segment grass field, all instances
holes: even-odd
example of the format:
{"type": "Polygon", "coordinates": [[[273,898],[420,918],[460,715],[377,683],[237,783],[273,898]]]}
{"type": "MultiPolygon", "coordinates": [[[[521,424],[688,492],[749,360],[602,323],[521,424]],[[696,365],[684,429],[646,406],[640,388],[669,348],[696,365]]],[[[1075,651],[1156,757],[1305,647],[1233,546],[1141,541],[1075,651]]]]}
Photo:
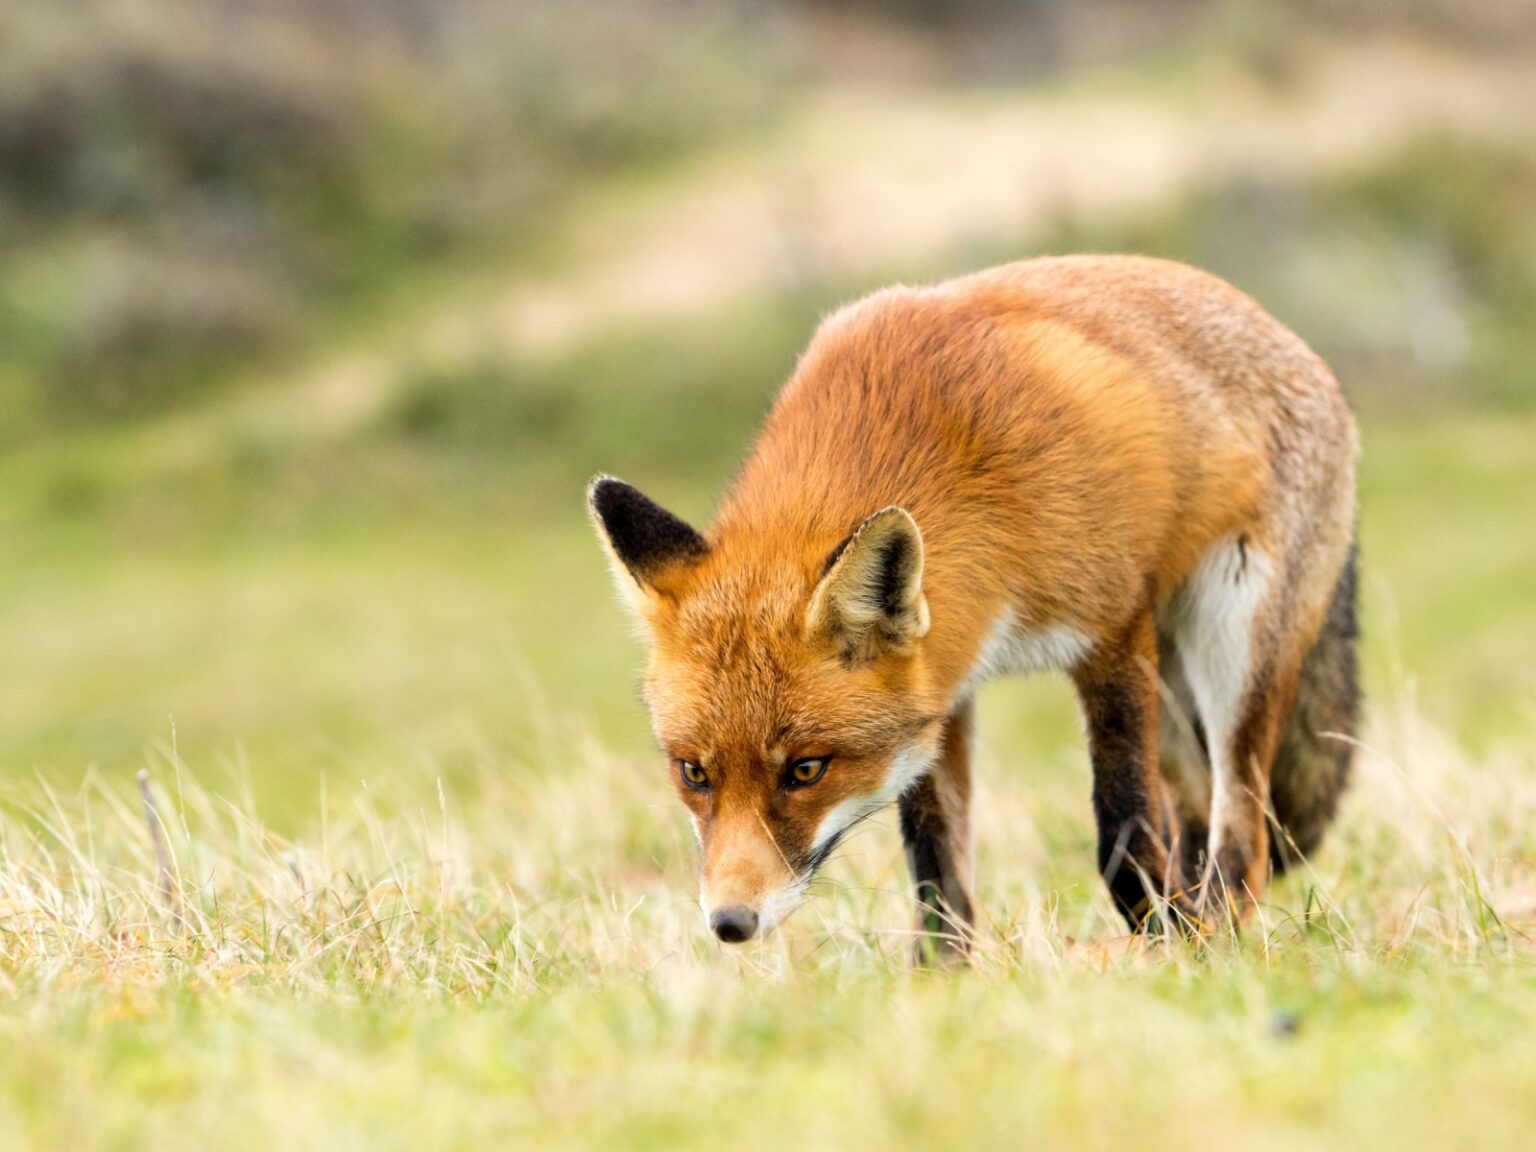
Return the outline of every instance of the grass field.
{"type": "Polygon", "coordinates": [[[610,754],[579,732],[549,732],[536,760],[486,759],[453,789],[423,778],[386,788],[320,781],[294,838],[264,826],[251,802],[211,794],[175,756],[151,759],[167,882],[134,789],[93,774],[65,794],[37,782],[8,787],[0,832],[4,944],[0,1135],[10,1146],[101,1147],[483,1147],[1017,1147],[1185,1147],[1198,1135],[1265,1147],[1518,1147],[1528,1126],[1536,1002],[1529,931],[1536,927],[1536,785],[1527,753],[1463,757],[1417,717],[1381,700],[1339,833],[1310,871],[1277,887],[1249,936],[1205,948],[1132,946],[1098,889],[1079,755],[1038,752],[1032,765],[1005,762],[1023,750],[997,740],[986,756],[980,831],[984,936],[973,971],[928,974],[908,968],[907,905],[894,830],[886,821],[856,839],[797,919],[766,944],[726,953],[705,937],[689,887],[691,842],[650,760],[610,754]]]}
{"type": "MultiPolygon", "coordinates": [[[[581,452],[555,462],[419,450],[393,441],[278,459],[239,454],[194,476],[162,471],[127,444],[13,460],[4,551],[4,753],[14,770],[0,793],[0,1142],[57,1147],[479,1147],[494,1141],[529,1147],[1181,1147],[1215,1137],[1272,1147],[1515,1147],[1528,1129],[1536,1034],[1536,775],[1530,757],[1536,537],[1517,529],[1536,481],[1536,418],[1503,414],[1366,419],[1363,506],[1372,719],[1342,826],[1309,873],[1278,886],[1251,935],[1200,951],[1129,947],[1094,875],[1087,772],[1070,695],[1060,683],[1002,683],[986,690],[979,894],[987,925],[973,973],[910,972],[907,897],[892,820],[857,838],[784,933],[737,953],[710,943],[694,904],[690,839],[630,691],[637,657],[580,508],[581,452]],[[165,885],[132,773],[148,767],[170,864],[165,885]],[[107,461],[131,482],[112,485],[80,461],[107,461]]],[[[662,468],[658,492],[700,514],[732,448],[722,444],[696,467],[662,468]]],[[[624,455],[638,468],[664,449],[652,443],[624,455]]]]}
{"type": "MultiPolygon", "coordinates": [[[[339,422],[306,389],[330,364],[224,379],[197,404],[157,395],[151,416],[14,439],[0,470],[0,1148],[1010,1148],[1495,1149],[1527,1146],[1536,1119],[1536,461],[1536,167],[1518,142],[1423,139],[1328,170],[1198,182],[1154,204],[956,242],[859,274],[814,266],[759,284],[733,265],[717,300],[580,327],[570,339],[523,348],[477,339],[446,357],[400,336],[404,305],[335,337],[342,365],[364,360],[376,403],[339,422]],[[587,477],[613,471],[701,523],[821,311],[875,285],[1061,248],[1126,248],[1193,259],[1248,287],[1334,361],[1359,408],[1368,721],[1341,823],[1315,861],[1274,888],[1250,933],[1199,948],[1128,941],[1095,874],[1087,761],[1071,692],[1057,680],[1000,682],[983,691],[977,885],[983,932],[970,970],[912,970],[909,897],[892,815],[852,839],[781,933],[737,951],[713,944],[695,904],[693,842],[633,693],[639,657],[581,503],[587,477]]],[[[1185,71],[1177,54],[1117,79],[1126,108],[1192,120],[1223,66],[1185,71]]],[[[457,299],[441,270],[388,289],[390,300],[457,299]]],[[[926,130],[950,132],[957,104],[944,102],[926,130]]],[[[1002,94],[989,132],[1023,106],[1002,94]]],[[[921,99],[893,119],[925,124],[921,99]]],[[[558,238],[539,257],[559,269],[558,238]]]]}

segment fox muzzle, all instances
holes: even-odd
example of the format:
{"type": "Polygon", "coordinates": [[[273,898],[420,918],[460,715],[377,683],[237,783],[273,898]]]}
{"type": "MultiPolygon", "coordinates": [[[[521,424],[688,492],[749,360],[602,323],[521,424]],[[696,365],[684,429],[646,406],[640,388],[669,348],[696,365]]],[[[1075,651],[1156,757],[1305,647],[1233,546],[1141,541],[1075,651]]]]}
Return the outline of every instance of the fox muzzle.
{"type": "Polygon", "coordinates": [[[756,934],[759,924],[759,915],[752,909],[741,905],[737,905],[712,911],[708,918],[710,928],[718,939],[724,943],[735,944],[742,943],[752,938],[756,934]]]}

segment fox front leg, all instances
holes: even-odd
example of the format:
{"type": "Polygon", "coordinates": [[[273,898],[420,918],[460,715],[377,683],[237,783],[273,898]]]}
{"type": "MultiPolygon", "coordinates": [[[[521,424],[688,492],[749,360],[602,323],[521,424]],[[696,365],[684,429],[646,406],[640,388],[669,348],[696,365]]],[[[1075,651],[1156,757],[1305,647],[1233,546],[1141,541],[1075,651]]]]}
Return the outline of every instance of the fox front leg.
{"type": "Polygon", "coordinates": [[[927,965],[963,959],[968,953],[973,921],[971,845],[969,817],[972,751],[974,740],[974,703],[969,698],[946,719],[941,754],[926,777],[900,800],[900,821],[907,859],[917,898],[917,931],[916,960],[927,965]]]}

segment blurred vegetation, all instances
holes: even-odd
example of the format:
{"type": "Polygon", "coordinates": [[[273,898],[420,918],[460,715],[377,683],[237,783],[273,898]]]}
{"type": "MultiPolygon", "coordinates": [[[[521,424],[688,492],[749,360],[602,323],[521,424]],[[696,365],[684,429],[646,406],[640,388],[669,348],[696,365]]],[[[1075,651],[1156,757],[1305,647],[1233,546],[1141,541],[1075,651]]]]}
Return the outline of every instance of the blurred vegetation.
{"type": "Polygon", "coordinates": [[[1225,1137],[1269,1147],[1517,1147],[1530,1126],[1536,601],[1536,97],[1530,0],[771,0],[5,0],[0,7],[0,1088],[0,1146],[96,1147],[571,1146],[822,1146],[1115,1148],[1225,1137]],[[1204,264],[1249,291],[1327,355],[1360,411],[1368,742],[1337,833],[1311,868],[1275,888],[1261,931],[1199,951],[1111,954],[1118,923],[1095,876],[1086,756],[1069,686],[1048,677],[983,690],[978,875],[989,941],[968,979],[909,975],[906,880],[889,818],[843,849],[812,902],[766,946],[723,957],[697,921],[686,820],[664,787],[633,681],[639,657],[581,505],[588,477],[614,471],[702,523],[822,313],[891,279],[924,282],[1022,256],[1082,249],[1139,251],[1204,264]],[[1423,76],[1463,115],[1424,126],[1380,113],[1423,76]],[[132,773],[152,771],[176,882],[163,884],[132,773]],[[1298,124],[1343,128],[1343,148],[1267,147],[1298,124]]]}
{"type": "Polygon", "coordinates": [[[221,380],[332,335],[335,325],[422,267],[501,257],[539,243],[541,230],[572,190],[624,170],[652,167],[763,114],[774,66],[748,46],[745,6],[579,0],[555,10],[532,4],[238,0],[13,0],[0,11],[0,340],[7,353],[0,379],[0,441],[41,429],[142,415],[208,392],[221,380]]]}
{"type": "Polygon", "coordinates": [[[1536,150],[1435,137],[1415,142],[1406,152],[1360,171],[1303,182],[1246,181],[1204,190],[1163,212],[1118,224],[1092,220],[1069,220],[1045,245],[1052,250],[1136,251],[1179,259],[1210,269],[1241,286],[1305,337],[1329,361],[1356,405],[1386,413],[1487,406],[1527,409],[1536,399],[1536,150]]]}
{"type": "MultiPolygon", "coordinates": [[[[954,271],[1048,252],[1134,252],[1188,261],[1236,282],[1306,337],[1330,361],[1357,407],[1396,416],[1450,409],[1527,410],[1536,402],[1536,152],[1430,139],[1358,172],[1293,183],[1247,181],[1198,190],[1172,205],[1117,222],[1066,217],[1044,236],[996,241],[953,256],[954,271]]],[[[822,313],[868,285],[804,278],[790,290],[717,312],[697,326],[709,335],[699,340],[665,328],[615,334],[555,360],[510,355],[427,369],[405,368],[393,405],[374,431],[435,452],[518,454],[530,463],[558,468],[563,483],[579,479],[592,460],[606,459],[648,474],[710,475],[730,465],[822,313]]],[[[890,279],[913,271],[893,267],[890,279]]]]}
{"type": "MultiPolygon", "coordinates": [[[[271,444],[232,430],[228,451],[190,465],[162,465],[129,430],[112,430],[13,458],[0,472],[0,675],[13,689],[0,703],[0,752],[15,769],[35,764],[69,777],[84,762],[130,770],[146,746],[177,747],[213,781],[250,790],[281,825],[310,809],[318,780],[436,776],[469,787],[490,759],[540,759],[551,732],[574,720],[623,748],[647,748],[645,717],[632,695],[635,653],[580,506],[584,482],[598,470],[626,476],[701,523],[822,311],[855,287],[807,281],[672,322],[613,329],[557,354],[474,355],[460,363],[402,363],[393,399],[372,422],[340,440],[271,444]]],[[[1528,377],[1503,376],[1490,347],[1517,362],[1534,338],[1513,302],[1530,287],[1528,263],[1509,271],[1500,245],[1467,242],[1462,263],[1432,266],[1458,286],[1457,306],[1505,343],[1480,335],[1457,366],[1422,357],[1411,324],[1358,325],[1328,291],[1425,243],[1455,243],[1463,209],[1394,194],[1402,181],[1442,170],[1455,190],[1442,196],[1528,228],[1517,197],[1492,196],[1502,180],[1530,180],[1530,166],[1474,150],[1436,165],[1417,148],[1365,173],[1273,194],[1289,211],[1257,215],[1251,188],[1201,189],[1183,203],[1096,230],[1068,222],[1041,247],[1129,247],[1204,261],[1224,270],[1329,348],[1362,410],[1366,449],[1361,472],[1371,695],[1380,710],[1415,702],[1474,748],[1502,745],[1531,729],[1536,688],[1526,662],[1536,643],[1536,535],[1521,530],[1536,486],[1536,413],[1528,377]],[[1350,249],[1339,239],[1351,212],[1377,247],[1350,249]]],[[[989,688],[982,721],[1009,766],[1030,765],[1031,787],[1074,811],[1084,768],[1074,709],[1064,685],[1044,681],[989,688]]],[[[997,253],[957,254],[979,265],[997,253]]]]}
{"type": "MultiPolygon", "coordinates": [[[[1248,3],[999,4],[994,0],[912,0],[893,6],[592,0],[566,4],[325,0],[13,0],[0,14],[0,444],[42,431],[153,414],[325,345],[343,323],[411,308],[425,271],[527,262],[548,245],[574,192],[729,138],[738,143],[764,132],[802,84],[843,74],[842,49],[856,75],[872,67],[859,44],[897,45],[876,58],[910,74],[964,84],[1017,82],[1189,35],[1200,45],[1216,34],[1259,74],[1277,67],[1276,44],[1304,53],[1306,37],[1272,37],[1281,15],[1248,3]]],[[[1338,238],[1363,258],[1366,287],[1404,273],[1419,283],[1409,316],[1367,310],[1363,331],[1319,340],[1385,367],[1406,319],[1440,376],[1474,355],[1473,371],[1519,376],[1530,371],[1501,328],[1503,314],[1529,300],[1529,245],[1486,251],[1506,230],[1532,185],[1528,154],[1502,162],[1463,151],[1446,172],[1437,149],[1423,150],[1418,172],[1399,167],[1326,198],[1268,186],[1218,191],[1210,207],[1225,230],[1191,215],[1155,223],[1160,235],[1120,235],[1117,246],[1185,247],[1235,262],[1273,264],[1276,295],[1302,295],[1308,254],[1280,250],[1282,237],[1303,233],[1330,247],[1338,238]]],[[[1494,0],[1472,8],[1429,0],[1405,6],[1353,0],[1343,5],[1300,5],[1308,27],[1424,27],[1509,48],[1520,41],[1517,5],[1494,0]]],[[[1335,291],[1330,316],[1350,311],[1335,291]]]]}
{"type": "MultiPolygon", "coordinates": [[[[259,4],[248,17],[360,41],[346,69],[278,67],[281,54],[251,54],[237,69],[205,6],[201,31],[150,43],[81,32],[71,51],[96,53],[88,69],[29,53],[31,82],[4,74],[8,101],[39,76],[77,93],[10,123],[10,175],[1,181],[8,358],[0,379],[11,429],[33,434],[0,461],[0,759],[67,775],[90,762],[124,772],[174,733],[180,750],[214,777],[252,788],[271,813],[303,812],[327,771],[349,778],[428,773],[471,780],[488,756],[528,757],[571,715],[623,747],[644,747],[645,719],[631,697],[634,654],[579,505],[584,481],[598,470],[635,480],[697,522],[715,498],[821,313],[887,279],[926,280],[1044,251],[1125,250],[1169,256],[1212,268],[1254,294],[1329,357],[1362,413],[1367,443],[1362,472],[1372,690],[1422,693],[1427,711],[1475,746],[1505,741],[1531,724],[1536,611],[1524,574],[1536,567],[1536,540],[1515,530],[1536,483],[1536,152],[1491,140],[1433,137],[1326,172],[1197,182],[1164,201],[1120,213],[1085,213],[1064,205],[1045,229],[982,236],[920,261],[853,276],[820,271],[814,259],[780,281],[672,318],[597,324],[567,347],[467,340],[450,355],[382,351],[387,399],[363,424],[307,439],[215,413],[207,402],[241,379],[263,390],[262,364],[344,341],[369,346],[384,317],[406,315],[459,278],[454,269],[560,270],[559,230],[534,235],[574,190],[622,185],[654,159],[706,147],[743,150],[751,133],[726,130],[746,109],[787,104],[764,87],[778,65],[759,59],[738,70],[736,37],[745,24],[706,21],[702,38],[668,40],[663,21],[619,58],[643,73],[697,56],[649,102],[606,104],[593,92],[648,92],[630,73],[604,81],[617,27],[554,22],[537,74],[501,74],[502,53],[532,49],[485,35],[441,69],[426,49],[456,26],[451,5],[435,36],[404,38],[398,21],[412,6],[381,10],[259,4]],[[263,311],[192,285],[211,267],[238,267],[292,324],[235,346],[189,338],[184,324],[228,306],[245,319],[263,311]],[[165,71],[232,77],[254,139],[284,147],[245,147],[222,86],[213,102],[164,94],[165,71]],[[99,253],[137,252],[149,280],[128,279],[110,323],[79,296],[107,290],[99,253]],[[190,122],[161,111],[109,130],[100,111],[78,112],[90,93],[143,102],[151,89],[190,122]],[[155,339],[95,344],[137,310],[185,307],[155,339]],[[57,120],[63,148],[42,166],[20,159],[15,125],[57,120]],[[498,81],[499,99],[475,98],[475,120],[445,114],[452,84],[498,81]],[[521,116],[503,151],[484,156],[465,144],[521,116]],[[139,201],[92,174],[106,166],[155,194],[139,201]],[[81,357],[100,356],[102,373],[83,386],[81,357]],[[169,52],[160,70],[122,62],[169,52]]],[[[1000,746],[1079,766],[1081,752],[1069,695],[1057,684],[998,686],[984,715],[1000,746]]],[[[7,10],[5,28],[42,34],[43,7],[7,10]]]]}
{"type": "MultiPolygon", "coordinates": [[[[531,272],[557,277],[584,257],[567,235],[593,193],[688,189],[694,159],[761,153],[776,178],[788,145],[774,136],[796,104],[853,88],[970,95],[1043,84],[1068,109],[1074,79],[1116,64],[1116,98],[1132,103],[1187,74],[1209,91],[1289,88],[1336,29],[1420,29],[1485,52],[1500,4],[1464,36],[1439,33],[1447,8],[1429,0],[1396,17],[1366,0],[1328,9],[1185,3],[1168,10],[1109,0],[1083,6],[913,3],[885,13],[809,1],[761,6],[591,0],[572,5],[389,2],[20,0],[0,16],[0,441],[0,679],[0,757],[9,769],[132,768],[147,745],[168,742],[243,779],[281,813],[302,810],[317,772],[472,774],[488,755],[529,755],[571,713],[626,747],[645,746],[644,718],[630,696],[634,658],[579,506],[587,477],[613,470],[701,522],[822,312],[889,279],[925,280],[1046,251],[1138,251],[1203,264],[1250,291],[1333,362],[1365,420],[1363,493],[1373,688],[1425,693],[1427,712],[1474,744],[1503,741],[1531,722],[1536,607],[1521,574],[1536,565],[1529,534],[1511,531],[1536,484],[1527,445],[1536,403],[1536,154],[1523,137],[1423,136],[1345,165],[1187,181],[1169,198],[1116,212],[1061,205],[1052,219],[850,275],[816,259],[680,314],[590,324],[569,344],[460,339],[449,353],[384,340],[393,322],[531,272]],[[267,426],[213,402],[232,392],[259,396],[336,347],[376,349],[384,400],[362,422],[308,437],[303,388],[289,423],[267,426]],[[1286,15],[1297,25],[1283,42],[1267,34],[1286,15]]],[[[1071,704],[1059,685],[1006,686],[986,722],[1008,748],[1079,757],[1071,704]]]]}

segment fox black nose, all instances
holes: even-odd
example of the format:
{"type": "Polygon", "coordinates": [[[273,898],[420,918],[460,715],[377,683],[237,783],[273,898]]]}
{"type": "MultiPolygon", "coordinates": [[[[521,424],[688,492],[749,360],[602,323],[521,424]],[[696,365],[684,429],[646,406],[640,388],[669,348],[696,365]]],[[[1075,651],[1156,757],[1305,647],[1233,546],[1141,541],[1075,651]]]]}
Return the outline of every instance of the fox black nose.
{"type": "Polygon", "coordinates": [[[742,906],[734,906],[716,910],[710,914],[709,923],[711,928],[720,941],[732,944],[741,943],[748,940],[755,934],[759,922],[758,915],[752,909],[742,906]]]}

